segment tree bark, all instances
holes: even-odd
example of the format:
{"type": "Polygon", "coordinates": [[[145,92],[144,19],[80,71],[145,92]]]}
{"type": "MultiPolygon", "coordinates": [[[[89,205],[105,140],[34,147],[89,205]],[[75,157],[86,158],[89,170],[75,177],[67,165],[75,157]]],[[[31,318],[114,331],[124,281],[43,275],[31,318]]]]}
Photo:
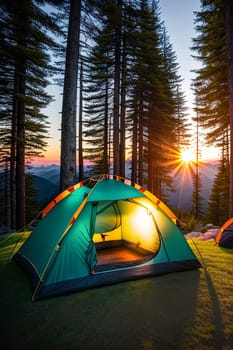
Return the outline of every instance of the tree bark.
{"type": "Polygon", "coordinates": [[[137,181],[137,172],[138,166],[137,168],[138,160],[138,115],[136,115],[134,116],[133,125],[133,129],[132,148],[132,162],[131,177],[131,181],[134,183],[138,182],[137,181]]]}
{"type": "MultiPolygon", "coordinates": [[[[26,83],[26,60],[25,56],[21,54],[21,47],[26,48],[27,44],[27,38],[26,40],[28,25],[27,27],[28,15],[24,14],[23,22],[21,16],[20,6],[17,2],[16,7],[17,11],[16,20],[18,24],[17,40],[17,44],[19,52],[17,53],[15,61],[15,71],[14,94],[14,102],[13,121],[15,117],[16,127],[16,175],[15,179],[16,197],[16,230],[21,229],[25,227],[26,222],[25,184],[25,130],[26,114],[25,105],[26,83]]],[[[23,8],[27,8],[31,2],[26,1],[22,4],[23,8]]],[[[12,129],[12,145],[14,142],[15,124],[12,129]]],[[[13,178],[14,180],[14,173],[12,173],[13,178]]],[[[14,153],[12,155],[14,158],[14,153]]]]}
{"type": "Polygon", "coordinates": [[[114,162],[114,174],[119,175],[120,173],[120,138],[119,117],[119,89],[120,79],[119,72],[120,68],[119,63],[119,56],[118,47],[116,50],[115,75],[114,80],[114,97],[113,118],[113,142],[114,162]]]}
{"type": "Polygon", "coordinates": [[[76,129],[77,89],[78,69],[79,51],[80,29],[81,5],[81,1],[74,0],[70,0],[70,12],[68,34],[67,43],[66,58],[65,73],[63,95],[61,142],[61,162],[60,185],[60,190],[62,191],[75,183],[76,179],[76,129]]]}
{"type": "MultiPolygon", "coordinates": [[[[114,165],[113,169],[115,175],[120,175],[120,111],[120,71],[121,47],[120,49],[121,41],[121,19],[119,19],[120,23],[116,23],[115,34],[115,53],[114,76],[114,100],[113,105],[114,103],[113,110],[113,145],[114,161],[114,165]]],[[[121,16],[122,0],[117,0],[117,5],[119,8],[120,17],[121,16]]]]}
{"type": "Polygon", "coordinates": [[[143,169],[144,161],[143,157],[144,143],[144,139],[143,135],[144,131],[143,110],[143,100],[142,93],[141,93],[139,105],[139,133],[138,137],[139,141],[138,153],[138,183],[141,185],[143,185],[143,169]]]}
{"type": "Polygon", "coordinates": [[[229,217],[233,217],[233,4],[232,0],[224,0],[225,25],[226,48],[227,52],[227,70],[228,78],[229,100],[229,106],[230,128],[230,175],[229,198],[229,217]]]}
{"type": "MultiPolygon", "coordinates": [[[[19,97],[18,100],[17,128],[16,156],[16,228],[19,229],[23,228],[25,225],[26,214],[25,211],[25,103],[24,99],[19,97]]],[[[23,75],[19,77],[18,88],[19,93],[25,96],[25,82],[24,75],[26,72],[26,67],[25,63],[21,60],[19,67],[19,72],[23,75]]]]}
{"type": "Polygon", "coordinates": [[[17,96],[16,92],[17,84],[16,68],[15,66],[14,86],[13,107],[11,126],[11,141],[10,162],[10,216],[11,228],[16,228],[16,153],[17,121],[17,96]]]}
{"type": "Polygon", "coordinates": [[[120,123],[120,175],[125,178],[125,153],[126,149],[125,145],[126,141],[125,133],[126,123],[125,117],[126,109],[126,65],[127,67],[126,58],[126,46],[125,33],[123,33],[122,48],[122,64],[121,85],[121,102],[120,123]]]}
{"type": "Polygon", "coordinates": [[[80,81],[79,108],[79,137],[78,141],[79,147],[79,182],[83,180],[84,176],[84,172],[83,155],[83,146],[82,139],[83,127],[82,112],[83,106],[82,102],[83,94],[83,70],[82,61],[80,64],[80,81]]]}
{"type": "Polygon", "coordinates": [[[103,164],[104,170],[104,171],[107,175],[109,172],[110,162],[109,135],[109,131],[110,127],[109,126],[110,124],[108,116],[109,107],[108,104],[108,79],[106,79],[105,92],[105,98],[104,125],[104,148],[103,152],[104,152],[103,156],[104,166],[103,164]]]}

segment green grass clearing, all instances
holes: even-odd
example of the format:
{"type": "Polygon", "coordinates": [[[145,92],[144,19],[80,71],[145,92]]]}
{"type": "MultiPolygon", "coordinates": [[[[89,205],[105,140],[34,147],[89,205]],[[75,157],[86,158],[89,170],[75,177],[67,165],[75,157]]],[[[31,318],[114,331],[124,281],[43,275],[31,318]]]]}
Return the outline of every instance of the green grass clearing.
{"type": "MultiPolygon", "coordinates": [[[[135,350],[168,349],[233,350],[233,251],[221,248],[215,245],[213,241],[190,241],[190,246],[199,259],[197,247],[203,258],[206,268],[197,270],[170,274],[158,277],[128,282],[58,297],[32,303],[32,290],[29,280],[22,270],[12,261],[8,262],[8,257],[14,250],[15,242],[19,242],[20,234],[11,234],[0,238],[1,343],[4,350],[19,349],[59,349],[94,350],[98,349],[135,350]]],[[[25,233],[23,239],[30,233],[25,233]]]]}

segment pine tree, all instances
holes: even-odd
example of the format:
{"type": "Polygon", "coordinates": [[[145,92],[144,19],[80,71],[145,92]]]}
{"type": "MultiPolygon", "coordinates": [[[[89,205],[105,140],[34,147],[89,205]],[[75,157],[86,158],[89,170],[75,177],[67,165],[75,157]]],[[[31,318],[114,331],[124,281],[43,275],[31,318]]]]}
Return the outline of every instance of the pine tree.
{"type": "Polygon", "coordinates": [[[200,122],[202,127],[206,128],[206,136],[207,144],[212,144],[221,143],[223,132],[228,128],[229,122],[229,113],[227,108],[228,102],[228,94],[226,58],[226,48],[225,41],[223,8],[221,2],[217,0],[203,0],[201,11],[196,14],[196,28],[199,35],[193,39],[194,44],[193,48],[197,53],[196,59],[200,60],[203,64],[201,68],[197,70],[197,76],[195,79],[194,84],[198,99],[198,110],[200,122]]]}
{"type": "Polygon", "coordinates": [[[229,163],[223,159],[222,160],[217,172],[209,199],[208,204],[208,211],[207,216],[209,221],[215,225],[221,226],[228,218],[229,193],[229,163]]]}
{"type": "Polygon", "coordinates": [[[107,2],[102,2],[98,10],[98,19],[93,38],[94,43],[88,55],[88,60],[85,64],[86,79],[84,79],[85,102],[84,107],[85,113],[84,130],[87,158],[93,162],[96,172],[107,170],[113,157],[114,171],[118,168],[118,159],[114,160],[120,153],[120,175],[125,176],[125,157],[127,145],[127,156],[131,158],[131,177],[132,181],[148,185],[150,189],[162,192],[161,188],[169,183],[168,168],[166,164],[171,155],[177,154],[177,145],[176,128],[185,133],[184,101],[180,86],[180,79],[177,73],[178,67],[168,39],[162,38],[161,32],[162,28],[154,8],[149,6],[147,1],[140,1],[132,3],[122,2],[107,2]],[[120,74],[116,74],[116,49],[120,55],[117,59],[120,74]],[[113,41],[118,30],[117,40],[113,41]],[[179,117],[177,113],[179,103],[179,117]]]}
{"type": "MultiPolygon", "coordinates": [[[[162,58],[159,47],[159,39],[154,16],[146,1],[140,1],[139,6],[135,9],[134,18],[134,26],[130,38],[129,46],[130,48],[130,60],[129,58],[130,67],[129,78],[130,82],[129,89],[130,93],[129,102],[129,114],[131,121],[131,128],[129,131],[131,135],[132,159],[132,170],[131,177],[132,181],[138,182],[142,184],[146,182],[144,176],[145,172],[150,176],[152,173],[151,160],[156,157],[152,149],[154,138],[152,134],[154,121],[154,117],[159,120],[158,114],[153,113],[153,108],[160,109],[154,104],[158,102],[159,89],[161,86],[158,77],[161,72],[159,68],[161,65],[162,58]],[[153,156],[149,154],[149,150],[153,152],[153,156]]],[[[148,185],[150,188],[150,181],[148,185]]]]}
{"type": "Polygon", "coordinates": [[[78,164],[79,168],[79,182],[83,180],[84,178],[84,168],[83,149],[83,63],[81,59],[80,63],[80,67],[79,90],[79,121],[78,136],[79,134],[78,141],[79,160],[78,164]]]}
{"type": "Polygon", "coordinates": [[[224,8],[224,19],[225,37],[226,41],[227,71],[228,84],[229,102],[229,113],[230,135],[230,155],[231,153],[230,162],[230,173],[229,196],[229,216],[232,217],[233,215],[233,4],[231,0],[223,0],[224,8]]]}
{"type": "Polygon", "coordinates": [[[80,35],[81,2],[82,1],[70,0],[70,5],[69,26],[67,39],[65,72],[63,94],[61,139],[61,163],[60,186],[61,191],[74,184],[76,180],[76,138],[77,98],[78,65],[79,57],[80,35]]]}
{"type": "MultiPolygon", "coordinates": [[[[225,153],[230,154],[230,149],[231,141],[226,141],[226,136],[229,132],[230,120],[230,114],[229,109],[230,103],[228,77],[226,30],[224,11],[224,6],[226,2],[218,0],[202,0],[201,12],[196,13],[196,28],[199,34],[193,41],[193,48],[197,54],[196,58],[202,62],[202,67],[197,70],[197,76],[194,83],[198,98],[198,110],[200,125],[206,129],[206,135],[207,145],[214,144],[224,150],[223,157],[225,153]]],[[[229,188],[229,183],[225,182],[221,185],[225,186],[225,193],[229,188]]],[[[232,26],[227,27],[232,31],[232,26]]],[[[230,207],[232,204],[232,200],[230,200],[230,207]]],[[[220,197],[215,200],[219,201],[220,197]]],[[[230,60],[232,62],[232,54],[230,60]]]]}
{"type": "Polygon", "coordinates": [[[6,1],[2,1],[0,6],[3,14],[2,22],[1,51],[3,65],[2,69],[7,79],[6,81],[1,80],[0,90],[4,92],[4,96],[9,95],[6,99],[10,102],[8,106],[1,105],[1,121],[7,121],[7,129],[2,128],[4,124],[1,124],[1,141],[6,147],[6,152],[4,158],[9,157],[10,165],[10,172],[11,220],[11,226],[18,228],[25,226],[25,169],[26,159],[32,157],[41,155],[46,144],[47,126],[47,116],[42,113],[42,109],[45,108],[52,99],[45,90],[49,82],[47,79],[49,74],[55,71],[50,64],[50,56],[47,51],[48,48],[57,47],[57,44],[53,41],[48,33],[48,30],[58,33],[59,29],[52,16],[48,16],[41,6],[41,2],[38,7],[36,3],[29,0],[25,0],[21,2],[15,1],[10,2],[6,1]],[[38,25],[41,24],[42,28],[38,25]]]}
{"type": "Polygon", "coordinates": [[[25,182],[26,192],[26,222],[27,224],[33,221],[39,213],[40,209],[39,203],[37,199],[38,191],[34,189],[33,184],[33,180],[32,175],[28,174],[27,173],[25,182]]]}
{"type": "Polygon", "coordinates": [[[88,63],[86,63],[86,75],[84,91],[85,93],[85,122],[84,120],[85,129],[84,133],[87,146],[85,147],[86,157],[92,162],[94,167],[91,171],[100,173],[109,171],[110,163],[113,159],[114,172],[120,173],[120,152],[122,152],[120,145],[120,124],[121,112],[119,99],[120,95],[120,74],[121,70],[119,66],[121,50],[119,46],[121,41],[120,36],[121,36],[120,29],[121,4],[106,1],[99,4],[97,15],[96,27],[94,32],[96,35],[92,38],[94,42],[88,56],[88,63]],[[104,17],[105,23],[100,23],[104,17]]]}
{"type": "Polygon", "coordinates": [[[133,51],[135,64],[133,67],[132,92],[134,93],[131,106],[133,124],[133,152],[132,179],[141,183],[147,183],[148,188],[162,198],[164,187],[170,185],[169,174],[170,170],[168,164],[172,164],[178,149],[176,131],[180,122],[179,127],[182,125],[184,131],[183,112],[183,99],[181,91],[177,95],[177,85],[179,86],[181,82],[177,72],[178,68],[175,58],[174,53],[158,16],[158,12],[156,7],[150,8],[146,1],[141,1],[141,6],[138,12],[138,18],[136,37],[134,43],[135,50],[133,51]],[[180,107],[180,120],[177,115],[178,102],[180,107]],[[145,179],[144,173],[148,174],[145,179]]]}
{"type": "Polygon", "coordinates": [[[86,146],[84,147],[84,151],[88,160],[93,164],[92,171],[95,173],[109,173],[110,153],[109,145],[110,147],[110,114],[111,112],[109,106],[109,90],[108,86],[110,85],[109,79],[108,68],[109,58],[102,56],[102,52],[98,52],[98,48],[96,48],[97,52],[93,51],[92,56],[89,56],[89,60],[88,67],[89,67],[88,78],[84,79],[86,83],[86,87],[84,89],[86,96],[84,99],[85,103],[84,112],[85,110],[84,128],[85,126],[84,134],[86,146]],[[91,64],[95,61],[94,65],[91,64]]]}
{"type": "MultiPolygon", "coordinates": [[[[161,159],[161,172],[163,175],[160,186],[161,190],[161,198],[162,196],[165,200],[163,188],[173,190],[173,172],[179,168],[180,160],[180,156],[183,149],[189,146],[190,142],[190,124],[187,118],[184,93],[182,90],[181,84],[182,80],[178,72],[179,66],[176,59],[176,55],[171,45],[164,25],[162,25],[161,30],[162,30],[161,37],[161,47],[163,59],[162,67],[164,76],[164,85],[166,89],[164,91],[166,104],[164,104],[165,118],[170,122],[167,126],[170,130],[164,138],[164,146],[163,159],[161,159]]],[[[166,123],[164,127],[166,128],[166,123]]]]}

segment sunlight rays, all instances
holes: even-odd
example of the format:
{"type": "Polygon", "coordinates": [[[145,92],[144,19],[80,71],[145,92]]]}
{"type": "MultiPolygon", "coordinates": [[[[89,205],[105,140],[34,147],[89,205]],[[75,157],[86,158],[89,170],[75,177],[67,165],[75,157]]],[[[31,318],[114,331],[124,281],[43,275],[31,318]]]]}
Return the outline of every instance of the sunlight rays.
{"type": "Polygon", "coordinates": [[[181,151],[180,157],[181,159],[184,163],[189,163],[194,161],[195,160],[195,156],[192,150],[193,149],[184,149],[182,150],[181,151]]]}
{"type": "Polygon", "coordinates": [[[186,147],[179,150],[170,149],[172,148],[167,149],[167,154],[169,154],[168,159],[165,165],[172,169],[171,172],[172,176],[176,181],[177,185],[179,185],[179,188],[175,188],[178,194],[178,201],[177,205],[180,207],[184,190],[186,184],[194,181],[194,179],[198,172],[198,168],[202,166],[202,164],[196,157],[195,147],[186,147]]]}
{"type": "MultiPolygon", "coordinates": [[[[173,162],[174,168],[172,172],[173,176],[182,176],[182,182],[184,181],[185,177],[187,177],[192,178],[195,174],[197,163],[194,152],[192,148],[187,148],[185,149],[181,149],[180,151],[176,152],[176,157],[173,162]]],[[[199,162],[198,160],[198,164],[199,166],[199,162]]]]}

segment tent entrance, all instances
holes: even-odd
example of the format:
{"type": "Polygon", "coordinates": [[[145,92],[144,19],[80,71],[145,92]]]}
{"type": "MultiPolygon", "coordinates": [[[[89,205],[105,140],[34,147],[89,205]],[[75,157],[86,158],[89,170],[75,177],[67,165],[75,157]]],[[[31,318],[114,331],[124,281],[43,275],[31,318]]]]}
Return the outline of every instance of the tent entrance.
{"type": "Polygon", "coordinates": [[[97,264],[94,271],[100,271],[126,267],[141,264],[153,258],[158,252],[160,245],[160,239],[153,216],[148,208],[136,202],[127,201],[121,200],[123,201],[105,202],[99,202],[97,206],[94,231],[92,238],[95,244],[97,264]]]}
{"type": "Polygon", "coordinates": [[[111,241],[100,243],[96,243],[97,262],[96,271],[115,268],[119,268],[125,266],[131,266],[140,264],[150,259],[155,255],[154,252],[150,251],[140,247],[137,243],[128,242],[124,240],[114,240],[116,241],[111,241]]]}

